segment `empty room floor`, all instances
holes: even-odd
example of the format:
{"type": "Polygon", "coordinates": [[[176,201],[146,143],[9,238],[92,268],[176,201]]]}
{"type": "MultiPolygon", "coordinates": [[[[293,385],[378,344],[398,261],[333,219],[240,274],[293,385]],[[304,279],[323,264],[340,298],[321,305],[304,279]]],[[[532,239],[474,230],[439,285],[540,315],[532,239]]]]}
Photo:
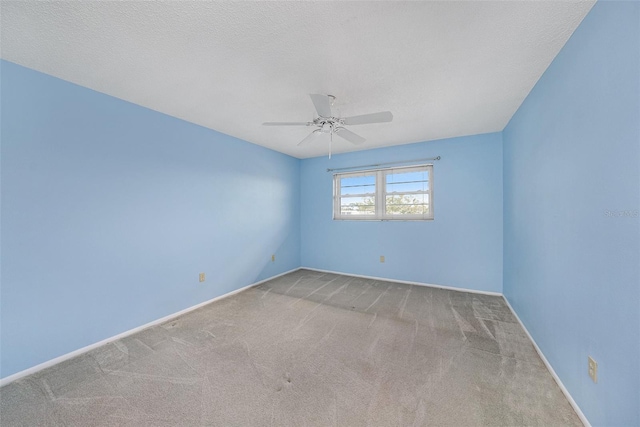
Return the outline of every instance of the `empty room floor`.
{"type": "Polygon", "coordinates": [[[483,295],[302,270],[298,270],[100,348],[0,388],[1,426],[265,426],[342,425],[346,426],[495,425],[582,425],[502,298],[483,295]]]}

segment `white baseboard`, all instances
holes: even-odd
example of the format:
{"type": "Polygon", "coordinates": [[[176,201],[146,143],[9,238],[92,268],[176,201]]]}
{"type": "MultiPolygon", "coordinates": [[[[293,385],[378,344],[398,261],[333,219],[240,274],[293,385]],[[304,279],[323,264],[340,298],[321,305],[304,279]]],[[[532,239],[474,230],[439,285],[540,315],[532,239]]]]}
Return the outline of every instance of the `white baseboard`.
{"type": "Polygon", "coordinates": [[[573,408],[582,423],[586,427],[591,427],[591,425],[586,417],[580,408],[564,385],[543,353],[511,305],[506,297],[502,295],[507,305],[527,335],[544,364],[573,408]]]}
{"type": "Polygon", "coordinates": [[[502,293],[497,292],[485,291],[463,288],[426,283],[392,279],[372,276],[354,274],[328,270],[319,269],[310,267],[301,267],[299,268],[309,270],[326,273],[330,273],[375,280],[380,280],[390,282],[414,285],[456,291],[494,296],[502,296],[502,293]]]}
{"type": "Polygon", "coordinates": [[[80,355],[101,346],[126,337],[153,326],[164,323],[172,319],[197,309],[211,303],[231,296],[268,281],[301,269],[296,268],[254,283],[203,302],[140,326],[111,337],[60,356],[32,367],[0,379],[0,387],[24,377],[80,355]]]}

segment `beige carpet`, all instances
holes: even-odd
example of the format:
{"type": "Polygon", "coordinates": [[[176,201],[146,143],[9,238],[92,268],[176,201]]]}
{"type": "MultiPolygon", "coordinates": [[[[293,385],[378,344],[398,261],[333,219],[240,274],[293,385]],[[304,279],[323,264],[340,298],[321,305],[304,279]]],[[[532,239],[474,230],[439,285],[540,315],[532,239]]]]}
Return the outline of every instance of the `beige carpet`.
{"type": "Polygon", "coordinates": [[[582,425],[501,297],[487,296],[300,270],[209,305],[160,326],[154,327],[0,388],[1,426],[299,426],[545,425],[582,425]]]}

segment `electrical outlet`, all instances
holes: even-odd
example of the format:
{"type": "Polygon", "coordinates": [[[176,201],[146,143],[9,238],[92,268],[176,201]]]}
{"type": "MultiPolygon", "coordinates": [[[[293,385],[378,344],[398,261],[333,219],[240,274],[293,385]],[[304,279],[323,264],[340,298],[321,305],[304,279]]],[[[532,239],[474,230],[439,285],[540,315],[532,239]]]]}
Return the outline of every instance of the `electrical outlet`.
{"type": "Polygon", "coordinates": [[[275,262],[275,254],[272,254],[271,259],[272,262],[275,262]]]}
{"type": "Polygon", "coordinates": [[[200,273],[199,276],[199,282],[204,282],[205,280],[205,273],[200,273]]]}
{"type": "Polygon", "coordinates": [[[596,382],[597,384],[597,372],[598,366],[596,361],[590,356],[588,356],[588,371],[589,375],[595,384],[596,382]]]}
{"type": "Polygon", "coordinates": [[[380,262],[383,263],[385,262],[385,256],[380,256],[380,262]]]}

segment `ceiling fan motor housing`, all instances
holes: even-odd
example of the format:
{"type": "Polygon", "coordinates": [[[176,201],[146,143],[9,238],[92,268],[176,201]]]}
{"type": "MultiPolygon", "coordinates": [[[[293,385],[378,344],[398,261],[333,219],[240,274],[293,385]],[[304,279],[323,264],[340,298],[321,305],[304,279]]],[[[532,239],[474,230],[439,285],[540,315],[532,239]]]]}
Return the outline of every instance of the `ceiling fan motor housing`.
{"type": "Polygon", "coordinates": [[[335,132],[338,126],[342,124],[339,119],[333,117],[327,118],[317,117],[313,122],[314,125],[318,126],[322,133],[330,133],[335,132]]]}

